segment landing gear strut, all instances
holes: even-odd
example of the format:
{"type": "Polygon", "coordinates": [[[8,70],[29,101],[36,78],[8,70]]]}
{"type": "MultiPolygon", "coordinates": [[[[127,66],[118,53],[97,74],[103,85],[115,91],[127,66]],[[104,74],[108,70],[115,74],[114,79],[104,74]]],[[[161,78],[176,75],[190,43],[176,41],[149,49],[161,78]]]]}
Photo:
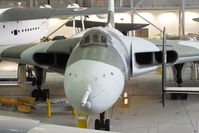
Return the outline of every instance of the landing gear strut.
{"type": "Polygon", "coordinates": [[[45,101],[47,97],[48,99],[49,97],[49,90],[47,89],[43,89],[42,91],[43,76],[43,72],[44,70],[42,68],[38,67],[34,67],[35,69],[36,80],[35,84],[36,82],[37,89],[34,89],[32,92],[32,97],[35,97],[37,102],[37,100],[41,100],[45,101]]]}
{"type": "MultiPolygon", "coordinates": [[[[176,82],[178,85],[178,87],[182,87],[182,69],[184,65],[183,62],[182,64],[178,64],[174,65],[174,67],[176,71],[176,82]]],[[[177,100],[178,96],[182,99],[185,100],[187,99],[188,95],[187,94],[177,93],[171,93],[171,99],[173,100],[177,100]]]]}
{"type": "Polygon", "coordinates": [[[95,129],[97,130],[101,130],[110,131],[110,120],[108,119],[105,120],[105,112],[104,112],[100,114],[100,119],[96,119],[95,122],[95,129]]]}
{"type": "Polygon", "coordinates": [[[33,74],[33,72],[32,67],[31,69],[28,65],[26,71],[27,72],[27,76],[26,80],[33,83],[31,84],[34,86],[36,83],[36,78],[33,74]]]}

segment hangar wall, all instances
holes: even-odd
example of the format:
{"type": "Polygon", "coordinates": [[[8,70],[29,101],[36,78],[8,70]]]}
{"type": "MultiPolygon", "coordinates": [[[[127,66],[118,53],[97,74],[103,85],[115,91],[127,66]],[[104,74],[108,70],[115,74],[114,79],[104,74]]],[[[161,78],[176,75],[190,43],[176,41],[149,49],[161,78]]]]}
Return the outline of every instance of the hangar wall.
{"type": "MultiPolygon", "coordinates": [[[[166,30],[168,34],[174,36],[178,36],[179,24],[179,12],[178,10],[168,11],[160,11],[158,10],[150,11],[146,10],[148,11],[139,11],[140,15],[141,15],[147,19],[160,28],[163,29],[163,27],[166,27],[166,30]]],[[[192,19],[198,17],[199,17],[199,10],[194,9],[190,9],[185,11],[185,34],[190,33],[197,33],[199,32],[199,28],[197,28],[199,25],[198,23],[193,21],[192,19]]],[[[160,32],[157,29],[150,25],[149,27],[148,25],[149,31],[149,37],[151,38],[155,38],[159,37],[160,32]]],[[[146,23],[146,21],[145,21],[136,15],[134,19],[135,23],[146,23]]]]}
{"type": "MultiPolygon", "coordinates": [[[[160,28],[163,29],[163,27],[166,27],[166,30],[169,35],[174,36],[178,36],[179,26],[179,11],[177,10],[170,11],[168,10],[163,11],[155,10],[146,10],[144,11],[138,11],[138,13],[147,19],[160,28]]],[[[193,9],[186,10],[185,17],[186,20],[185,23],[185,34],[192,33],[198,33],[199,31],[199,25],[198,23],[193,21],[192,19],[196,17],[199,17],[199,10],[193,9]]],[[[120,22],[129,23],[131,22],[131,17],[130,13],[125,13],[123,14],[116,14],[115,17],[116,22],[120,22]]],[[[67,20],[54,19],[50,19],[50,31],[54,31],[52,30],[60,26],[57,25],[61,25],[67,20]]],[[[158,38],[160,37],[160,33],[157,29],[150,25],[147,27],[149,30],[149,37],[152,38],[158,38]]],[[[73,28],[65,27],[61,29],[54,35],[64,35],[68,37],[72,35],[72,29],[73,28]],[[67,31],[71,31],[71,32],[67,32],[67,31]]],[[[139,17],[140,16],[135,15],[134,18],[134,22],[137,23],[148,23],[139,17]]],[[[90,16],[88,20],[92,20],[105,22],[107,20],[105,19],[99,19],[97,16],[93,15],[91,16],[90,16]]]]}
{"type": "MultiPolygon", "coordinates": [[[[179,10],[139,10],[138,13],[145,18],[160,28],[163,29],[163,27],[166,27],[166,30],[169,35],[174,36],[178,36],[179,24],[179,10]]],[[[199,28],[195,28],[199,25],[198,23],[193,21],[192,19],[196,17],[199,17],[199,10],[195,9],[190,9],[185,11],[185,20],[186,18],[185,25],[185,33],[197,33],[199,32],[199,28]]],[[[129,13],[123,13],[119,14],[119,13],[115,15],[115,20],[116,22],[125,23],[130,23],[131,21],[131,14],[129,13]]],[[[149,37],[152,38],[158,38],[160,37],[160,33],[157,29],[150,25],[146,28],[149,28],[149,37]]],[[[139,17],[140,16],[135,15],[134,18],[134,22],[137,23],[148,23],[139,17]]],[[[97,16],[93,15],[91,16],[90,16],[88,20],[92,20],[105,22],[107,20],[103,19],[99,19],[97,16]]]]}

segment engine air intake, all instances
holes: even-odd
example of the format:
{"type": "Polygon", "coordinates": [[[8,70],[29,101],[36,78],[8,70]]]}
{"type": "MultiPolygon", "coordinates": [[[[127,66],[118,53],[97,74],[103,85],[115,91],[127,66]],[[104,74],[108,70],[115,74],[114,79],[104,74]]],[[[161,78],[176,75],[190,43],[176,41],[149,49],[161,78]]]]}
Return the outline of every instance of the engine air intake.
{"type": "MultiPolygon", "coordinates": [[[[139,53],[135,53],[135,59],[137,64],[141,66],[144,65],[158,65],[162,63],[162,51],[158,52],[147,52],[139,53]]],[[[177,61],[178,57],[178,54],[174,51],[167,51],[167,63],[170,64],[175,63],[173,62],[177,61]]]]}

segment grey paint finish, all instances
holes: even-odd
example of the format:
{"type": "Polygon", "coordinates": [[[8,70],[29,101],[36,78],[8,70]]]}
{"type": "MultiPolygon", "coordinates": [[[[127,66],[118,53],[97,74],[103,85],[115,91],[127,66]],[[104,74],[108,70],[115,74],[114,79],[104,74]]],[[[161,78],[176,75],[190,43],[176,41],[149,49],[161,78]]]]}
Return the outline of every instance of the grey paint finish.
{"type": "Polygon", "coordinates": [[[14,46],[12,47],[7,49],[1,53],[1,57],[10,58],[20,59],[20,56],[23,51],[35,45],[33,44],[28,44],[30,45],[25,44],[24,45],[20,45],[14,46]]]}
{"type": "Polygon", "coordinates": [[[102,62],[108,64],[109,64],[118,68],[124,73],[126,73],[125,66],[122,62],[123,62],[121,57],[120,55],[114,47],[110,46],[107,47],[103,46],[89,45],[91,46],[80,46],[74,49],[74,50],[71,54],[67,64],[67,67],[72,64],[80,60],[90,60],[102,62]]]}
{"type": "Polygon", "coordinates": [[[48,49],[47,52],[50,53],[66,53],[70,54],[71,52],[74,48],[79,42],[81,39],[81,37],[77,38],[72,38],[64,40],[55,41],[48,49]]]}
{"type": "MultiPolygon", "coordinates": [[[[70,38],[70,39],[54,41],[55,42],[48,42],[36,44],[28,44],[13,46],[6,48],[1,53],[1,57],[7,59],[5,60],[11,59],[12,61],[17,60],[22,60],[25,62],[26,61],[34,60],[34,58],[32,58],[35,54],[40,53],[48,54],[49,53],[54,54],[55,56],[58,54],[65,54],[69,56],[74,48],[79,42],[81,38],[70,38]],[[31,59],[26,59],[25,58],[29,56],[31,56],[31,59]],[[40,45],[43,47],[38,48],[37,49],[38,45],[40,45]],[[28,53],[24,56],[21,56],[25,53],[28,53]]],[[[64,73],[65,67],[63,68],[55,64],[51,65],[53,66],[49,66],[49,69],[59,73],[64,73]]],[[[36,65],[38,64],[34,64],[32,65],[36,65]]]]}
{"type": "MultiPolygon", "coordinates": [[[[177,40],[173,41],[175,40],[167,40],[166,42],[167,46],[167,50],[174,50],[178,53],[178,57],[180,58],[185,57],[198,56],[199,52],[199,50],[193,47],[189,46],[180,45],[178,44],[180,41],[181,40],[175,41],[177,40]]],[[[161,50],[162,48],[162,40],[152,39],[145,39],[157,45],[157,47],[158,45],[161,50]]]]}

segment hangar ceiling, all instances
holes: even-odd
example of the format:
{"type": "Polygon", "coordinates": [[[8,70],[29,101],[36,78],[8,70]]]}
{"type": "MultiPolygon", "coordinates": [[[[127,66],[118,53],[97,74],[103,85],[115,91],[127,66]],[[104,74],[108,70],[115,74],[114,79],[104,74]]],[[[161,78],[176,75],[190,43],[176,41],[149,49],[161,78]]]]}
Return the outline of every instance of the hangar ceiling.
{"type": "MultiPolygon", "coordinates": [[[[66,5],[71,2],[76,2],[81,5],[84,6],[90,7],[101,6],[107,6],[107,0],[50,0],[53,7],[61,7],[64,5],[66,5]]],[[[179,7],[181,4],[181,0],[144,0],[140,8],[164,8],[179,7]]],[[[34,5],[34,6],[38,6],[46,4],[48,0],[0,0],[0,5],[17,5],[17,2],[22,2],[22,5],[26,7],[30,6],[30,1],[33,1],[34,5]]],[[[115,0],[115,2],[116,6],[129,7],[130,5],[130,1],[133,1],[134,6],[135,5],[141,0],[115,0]]],[[[199,5],[199,0],[185,0],[185,6],[190,7],[198,7],[199,5]]]]}

